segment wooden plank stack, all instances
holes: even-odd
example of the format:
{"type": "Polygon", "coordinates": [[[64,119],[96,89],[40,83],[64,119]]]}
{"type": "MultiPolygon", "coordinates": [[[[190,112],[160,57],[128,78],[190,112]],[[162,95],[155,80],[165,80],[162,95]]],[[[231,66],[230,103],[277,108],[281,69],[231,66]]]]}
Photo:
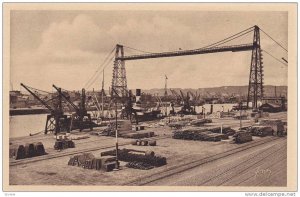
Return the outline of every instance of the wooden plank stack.
{"type": "Polygon", "coordinates": [[[221,131],[221,127],[212,127],[204,128],[192,127],[188,127],[190,128],[181,129],[174,131],[172,137],[175,139],[191,140],[206,141],[214,141],[214,142],[223,140],[228,139],[229,134],[230,135],[232,135],[236,132],[234,130],[229,127],[223,127],[222,129],[222,133],[220,133],[221,131]]]}
{"type": "Polygon", "coordinates": [[[253,126],[249,128],[250,133],[251,131],[252,136],[258,136],[263,137],[268,136],[272,136],[274,131],[273,131],[272,127],[268,126],[253,126]]]}
{"type": "Polygon", "coordinates": [[[250,132],[246,131],[238,131],[237,133],[233,135],[233,141],[236,143],[245,143],[251,141],[252,141],[252,134],[250,132]]]}
{"type": "Polygon", "coordinates": [[[90,153],[84,153],[80,155],[75,155],[75,156],[70,158],[68,162],[68,165],[81,167],[85,169],[90,169],[106,171],[106,172],[111,171],[116,168],[117,163],[116,161],[116,157],[114,156],[108,156],[97,158],[92,154],[90,153]]]}
{"type": "Polygon", "coordinates": [[[55,150],[60,150],[70,148],[75,148],[75,144],[72,140],[66,139],[60,139],[56,140],[54,147],[55,150]]]}

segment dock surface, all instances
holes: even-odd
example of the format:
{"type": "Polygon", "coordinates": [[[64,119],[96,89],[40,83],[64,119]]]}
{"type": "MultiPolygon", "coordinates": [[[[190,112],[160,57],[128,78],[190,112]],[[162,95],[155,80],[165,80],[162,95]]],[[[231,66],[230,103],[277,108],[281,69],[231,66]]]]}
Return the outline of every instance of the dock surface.
{"type": "MultiPolygon", "coordinates": [[[[262,137],[253,137],[253,141],[242,144],[233,144],[231,138],[217,142],[182,140],[172,139],[172,131],[167,125],[155,128],[147,128],[146,131],[153,131],[158,135],[152,138],[157,140],[157,146],[137,146],[131,145],[132,139],[119,138],[119,144],[120,148],[127,148],[141,150],[150,150],[154,151],[156,155],[160,155],[167,158],[167,165],[147,170],[139,170],[125,167],[125,163],[121,161],[121,170],[117,171],[107,172],[85,169],[78,167],[67,165],[69,158],[77,154],[87,152],[92,153],[96,156],[100,156],[101,151],[110,150],[115,149],[115,138],[113,137],[90,135],[88,131],[80,132],[74,132],[71,136],[89,136],[89,138],[77,140],[74,140],[76,147],[63,150],[59,152],[54,149],[55,137],[52,135],[41,135],[13,138],[10,139],[10,143],[14,144],[32,142],[43,142],[47,155],[18,160],[10,159],[9,164],[9,181],[11,185],[126,185],[130,186],[137,185],[166,186],[172,185],[181,186],[286,186],[287,182],[286,171],[287,173],[287,137],[281,137],[272,136],[262,137]]],[[[239,120],[225,119],[213,119],[213,124],[217,126],[221,124],[234,128],[238,128],[240,123],[239,120]]],[[[270,118],[277,118],[282,120],[286,120],[286,113],[276,113],[270,114],[270,118]]],[[[243,126],[248,126],[253,124],[253,120],[243,120],[243,126]]]]}

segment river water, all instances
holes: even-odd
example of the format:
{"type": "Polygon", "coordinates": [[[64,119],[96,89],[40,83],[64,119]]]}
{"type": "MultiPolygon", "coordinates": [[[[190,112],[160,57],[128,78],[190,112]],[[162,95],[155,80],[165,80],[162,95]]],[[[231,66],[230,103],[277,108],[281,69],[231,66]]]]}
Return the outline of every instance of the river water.
{"type": "MultiPolygon", "coordinates": [[[[18,137],[27,136],[31,133],[36,133],[45,129],[45,126],[47,114],[37,114],[35,115],[26,115],[10,116],[9,120],[10,136],[11,137],[18,137]]],[[[231,110],[234,104],[213,104],[213,112],[222,111],[223,109],[226,113],[229,110],[231,110]]],[[[210,112],[211,108],[211,104],[206,104],[203,106],[205,109],[205,113],[210,112]]],[[[196,106],[196,112],[198,113],[202,112],[202,106],[198,106],[197,108],[196,106]]],[[[168,106],[167,111],[169,114],[170,109],[168,106]]],[[[175,111],[179,111],[179,108],[176,108],[175,111]]]]}

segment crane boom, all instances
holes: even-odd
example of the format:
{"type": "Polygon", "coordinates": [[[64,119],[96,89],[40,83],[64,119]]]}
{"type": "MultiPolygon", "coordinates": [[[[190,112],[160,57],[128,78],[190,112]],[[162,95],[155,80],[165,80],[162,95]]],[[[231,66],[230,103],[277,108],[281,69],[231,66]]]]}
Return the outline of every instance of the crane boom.
{"type": "Polygon", "coordinates": [[[60,88],[59,88],[53,84],[53,86],[62,97],[77,111],[75,112],[79,112],[79,108],[72,102],[71,102],[69,98],[62,93],[60,88]]]}
{"type": "Polygon", "coordinates": [[[218,47],[214,47],[204,48],[192,50],[183,50],[170,52],[154,53],[128,56],[124,56],[116,57],[116,60],[133,60],[146,59],[155,58],[168,57],[181,56],[192,55],[203,54],[212,53],[223,52],[227,52],[232,51],[230,52],[244,51],[248,51],[253,49],[254,48],[254,44],[244,44],[240,45],[235,45],[218,47]]]}
{"type": "Polygon", "coordinates": [[[50,110],[51,113],[54,113],[55,112],[54,109],[53,109],[43,100],[33,92],[25,85],[23,83],[19,84],[23,87],[31,94],[40,102],[49,110],[50,110]]]}

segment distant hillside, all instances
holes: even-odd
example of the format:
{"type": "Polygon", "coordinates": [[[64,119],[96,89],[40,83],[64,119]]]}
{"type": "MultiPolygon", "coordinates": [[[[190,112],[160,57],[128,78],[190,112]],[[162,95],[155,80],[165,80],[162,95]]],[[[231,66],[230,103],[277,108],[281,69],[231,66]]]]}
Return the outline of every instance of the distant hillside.
{"type": "MultiPolygon", "coordinates": [[[[223,87],[203,88],[195,89],[191,89],[171,88],[174,90],[179,93],[180,90],[184,92],[185,94],[188,90],[194,93],[197,91],[201,93],[199,94],[206,95],[223,95],[221,94],[230,95],[240,95],[244,96],[248,94],[248,86],[221,86],[223,87]]],[[[264,85],[264,95],[267,96],[274,96],[275,94],[275,86],[270,85],[266,85],[265,87],[264,85]]],[[[277,96],[281,95],[286,96],[287,94],[287,86],[276,86],[276,92],[277,96]]],[[[154,89],[146,90],[142,90],[142,92],[146,93],[164,95],[164,89],[160,89],[156,88],[154,89]]],[[[168,90],[168,94],[171,94],[170,90],[168,90]]]]}

